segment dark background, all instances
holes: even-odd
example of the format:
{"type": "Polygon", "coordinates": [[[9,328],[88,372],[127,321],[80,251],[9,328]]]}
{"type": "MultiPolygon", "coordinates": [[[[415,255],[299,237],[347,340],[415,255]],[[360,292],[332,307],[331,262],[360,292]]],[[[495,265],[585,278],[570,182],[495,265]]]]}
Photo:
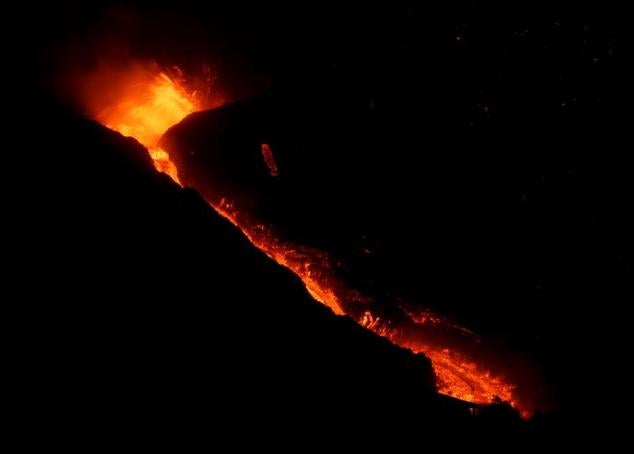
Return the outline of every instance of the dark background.
{"type": "MultiPolygon", "coordinates": [[[[217,73],[216,88],[228,102],[263,97],[275,106],[269,130],[284,184],[301,191],[286,195],[283,204],[291,212],[289,230],[306,242],[327,248],[360,264],[372,287],[383,293],[405,297],[440,312],[530,358],[557,392],[557,410],[539,427],[549,433],[564,433],[565,427],[618,430],[617,411],[628,403],[628,305],[631,301],[630,208],[632,204],[629,121],[629,90],[626,83],[623,11],[603,2],[587,6],[520,4],[501,6],[484,2],[426,5],[380,5],[355,9],[338,6],[230,8],[187,4],[102,4],[90,6],[65,1],[23,17],[17,41],[33,52],[23,67],[33,95],[24,121],[35,130],[54,118],[80,111],[74,98],[60,95],[59,84],[73,70],[92,67],[99,59],[151,58],[195,72],[203,62],[217,73]],[[370,257],[358,258],[363,248],[373,251],[370,257]]],[[[57,158],[46,171],[58,188],[100,166],[99,161],[82,155],[83,144],[64,148],[65,134],[58,131],[57,158]]],[[[69,211],[54,211],[44,218],[74,225],[80,213],[101,213],[89,192],[72,184],[62,192],[69,211]]],[[[71,234],[64,228],[69,244],[97,248],[103,224],[95,221],[71,234]]],[[[131,214],[113,200],[108,215],[126,225],[149,225],[153,215],[131,214]]],[[[36,151],[45,134],[24,148],[36,151]]],[[[87,262],[102,263],[98,251],[87,262]]],[[[179,263],[189,260],[184,248],[179,263]]]]}

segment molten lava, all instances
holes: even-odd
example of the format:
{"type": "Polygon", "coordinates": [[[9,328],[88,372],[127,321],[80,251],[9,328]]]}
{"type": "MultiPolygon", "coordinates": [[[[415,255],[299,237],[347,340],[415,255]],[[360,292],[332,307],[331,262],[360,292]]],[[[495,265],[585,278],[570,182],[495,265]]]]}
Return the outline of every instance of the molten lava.
{"type": "Polygon", "coordinates": [[[279,176],[279,170],[275,159],[272,151],[270,145],[263,143],[261,146],[261,151],[265,162],[269,170],[270,175],[273,177],[279,176]]]}
{"type": "Polygon", "coordinates": [[[177,75],[171,75],[163,71],[156,73],[149,71],[140,73],[136,72],[135,77],[130,85],[122,90],[120,97],[117,102],[100,112],[97,117],[98,121],[126,136],[133,137],[147,148],[157,170],[167,174],[176,182],[180,183],[175,165],[169,158],[168,154],[158,146],[158,142],[163,133],[171,126],[179,122],[188,115],[197,110],[199,106],[195,94],[187,91],[177,75]]]}
{"type": "MultiPolygon", "coordinates": [[[[371,310],[347,310],[352,307],[372,307],[367,305],[369,298],[350,288],[338,277],[331,257],[325,252],[287,242],[276,235],[274,229],[257,222],[230,202],[222,200],[209,201],[216,210],[239,228],[253,244],[278,263],[290,269],[301,278],[311,296],[339,315],[348,314],[363,326],[401,346],[430,357],[436,376],[438,392],[481,405],[502,400],[519,409],[525,417],[533,411],[530,403],[520,401],[515,394],[515,386],[500,376],[496,376],[476,361],[469,359],[472,355],[460,350],[456,343],[443,344],[437,338],[432,341],[425,337],[425,332],[440,327],[456,338],[465,338],[474,345],[479,342],[474,334],[426,310],[403,308],[403,312],[409,319],[404,329],[371,310]]],[[[205,107],[194,91],[188,91],[179,74],[171,74],[158,70],[143,73],[143,77],[134,76],[110,103],[96,114],[96,120],[124,135],[133,137],[147,147],[157,169],[167,174],[180,184],[176,167],[167,153],[157,145],[163,133],[191,113],[205,107]]],[[[279,172],[268,144],[262,144],[262,153],[272,176],[277,176],[279,172]]]]}

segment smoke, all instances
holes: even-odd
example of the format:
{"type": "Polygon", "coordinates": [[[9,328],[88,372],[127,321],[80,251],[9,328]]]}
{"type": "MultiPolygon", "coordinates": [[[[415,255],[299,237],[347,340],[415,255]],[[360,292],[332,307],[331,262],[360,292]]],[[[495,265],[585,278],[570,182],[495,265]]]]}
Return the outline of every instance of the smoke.
{"type": "Polygon", "coordinates": [[[40,82],[49,91],[57,93],[60,100],[93,115],[105,98],[116,99],[122,80],[149,78],[157,72],[157,66],[162,71],[182,72],[188,75],[188,84],[191,89],[198,91],[202,98],[210,98],[208,91],[213,87],[215,102],[205,107],[214,107],[227,100],[245,99],[264,92],[270,84],[270,69],[263,59],[262,37],[258,29],[251,27],[248,16],[240,16],[208,6],[190,4],[174,5],[155,4],[147,5],[98,4],[92,5],[69,2],[63,2],[49,7],[47,24],[65,24],[47,33],[45,23],[41,32],[51,38],[38,44],[38,59],[40,82]],[[223,102],[218,101],[219,93],[223,93],[223,102]]]}

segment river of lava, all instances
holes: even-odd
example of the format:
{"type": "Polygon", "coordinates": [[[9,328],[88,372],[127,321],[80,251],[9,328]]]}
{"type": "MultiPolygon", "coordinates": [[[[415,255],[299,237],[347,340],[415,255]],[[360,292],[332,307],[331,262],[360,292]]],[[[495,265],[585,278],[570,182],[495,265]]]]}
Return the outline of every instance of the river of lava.
{"type": "MultiPolygon", "coordinates": [[[[243,213],[229,202],[222,199],[218,201],[209,201],[215,210],[238,227],[253,244],[278,263],[288,268],[300,277],[312,297],[328,307],[337,315],[349,315],[363,326],[401,346],[429,357],[436,375],[438,392],[473,403],[484,404],[500,401],[506,401],[527,417],[530,413],[514,395],[514,385],[491,373],[458,351],[432,344],[418,337],[414,338],[370,310],[350,311],[351,301],[366,299],[353,289],[346,288],[336,274],[331,257],[325,252],[302,246],[291,244],[276,236],[273,229],[252,220],[248,213],[243,213]]],[[[147,147],[157,170],[166,173],[175,181],[180,184],[176,167],[169,157],[167,152],[158,147],[159,140],[164,132],[190,114],[205,107],[194,92],[188,91],[179,74],[156,71],[130,81],[129,86],[119,91],[121,96],[96,114],[96,119],[106,126],[123,134],[134,138],[147,147]]],[[[417,309],[408,313],[413,326],[449,322],[424,310],[417,309]]]]}

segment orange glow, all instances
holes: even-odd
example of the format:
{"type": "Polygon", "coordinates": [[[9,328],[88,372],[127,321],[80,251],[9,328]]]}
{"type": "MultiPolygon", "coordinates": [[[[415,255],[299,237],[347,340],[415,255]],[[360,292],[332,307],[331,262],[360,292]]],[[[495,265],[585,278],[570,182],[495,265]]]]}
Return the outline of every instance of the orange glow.
{"type": "Polygon", "coordinates": [[[160,138],[167,129],[179,122],[188,115],[198,109],[195,93],[189,93],[177,77],[169,75],[165,72],[136,72],[132,83],[121,92],[121,98],[114,104],[105,109],[98,114],[96,119],[108,127],[117,131],[126,136],[133,137],[147,148],[157,170],[167,174],[175,181],[180,183],[176,167],[166,152],[157,146],[160,138]]]}
{"type": "MultiPolygon", "coordinates": [[[[515,386],[470,359],[464,353],[442,345],[433,345],[423,336],[410,336],[370,310],[345,311],[351,306],[364,307],[371,299],[350,288],[338,277],[333,259],[325,252],[286,242],[277,236],[273,228],[256,222],[230,202],[223,199],[218,202],[210,202],[217,212],[237,226],[253,244],[278,263],[288,268],[300,277],[311,296],[339,315],[348,314],[361,325],[401,346],[429,357],[436,375],[438,391],[465,401],[482,404],[504,401],[519,409],[524,417],[530,414],[529,406],[525,405],[516,398],[514,392],[515,386]]],[[[156,146],[165,131],[191,113],[204,107],[194,92],[188,91],[182,80],[156,68],[155,71],[136,73],[105,109],[100,110],[96,117],[103,124],[127,136],[133,137],[147,147],[157,169],[167,174],[180,184],[176,168],[166,152],[156,146]]],[[[469,331],[452,323],[426,310],[408,308],[404,310],[413,329],[440,326],[466,336],[476,336],[469,331]]],[[[272,176],[279,173],[270,148],[267,144],[261,144],[263,156],[272,176]]]]}
{"type": "Polygon", "coordinates": [[[273,154],[271,147],[265,143],[261,143],[261,151],[265,162],[269,170],[270,175],[274,177],[279,176],[279,172],[276,161],[273,154]]]}
{"type": "MultiPolygon", "coordinates": [[[[481,368],[474,362],[469,360],[458,352],[406,336],[399,329],[391,327],[390,323],[373,314],[369,309],[355,320],[366,328],[402,347],[407,348],[416,353],[423,353],[431,360],[436,378],[438,392],[473,403],[488,404],[503,400],[519,410],[523,417],[528,417],[533,413],[514,397],[515,386],[481,368]]],[[[338,315],[345,315],[346,300],[364,304],[364,298],[345,286],[336,276],[332,264],[332,260],[326,253],[310,248],[285,243],[273,234],[272,230],[261,224],[250,223],[248,214],[237,211],[231,203],[221,199],[220,203],[212,204],[218,212],[242,230],[245,235],[253,244],[278,263],[290,269],[301,278],[313,298],[330,308],[338,315]]],[[[468,330],[430,312],[422,309],[415,312],[410,308],[406,313],[415,325],[440,325],[470,336],[476,336],[468,330]]]]}
{"type": "MultiPolygon", "coordinates": [[[[437,380],[437,386],[439,392],[459,399],[475,403],[491,403],[498,399],[509,403],[520,410],[522,405],[513,397],[514,386],[506,382],[500,377],[496,377],[487,372],[483,372],[476,363],[467,360],[458,354],[447,349],[438,349],[421,343],[408,345],[407,341],[401,346],[409,346],[414,352],[424,353],[431,360],[437,380]]],[[[520,411],[524,417],[530,416],[530,411],[520,411]]]]}

